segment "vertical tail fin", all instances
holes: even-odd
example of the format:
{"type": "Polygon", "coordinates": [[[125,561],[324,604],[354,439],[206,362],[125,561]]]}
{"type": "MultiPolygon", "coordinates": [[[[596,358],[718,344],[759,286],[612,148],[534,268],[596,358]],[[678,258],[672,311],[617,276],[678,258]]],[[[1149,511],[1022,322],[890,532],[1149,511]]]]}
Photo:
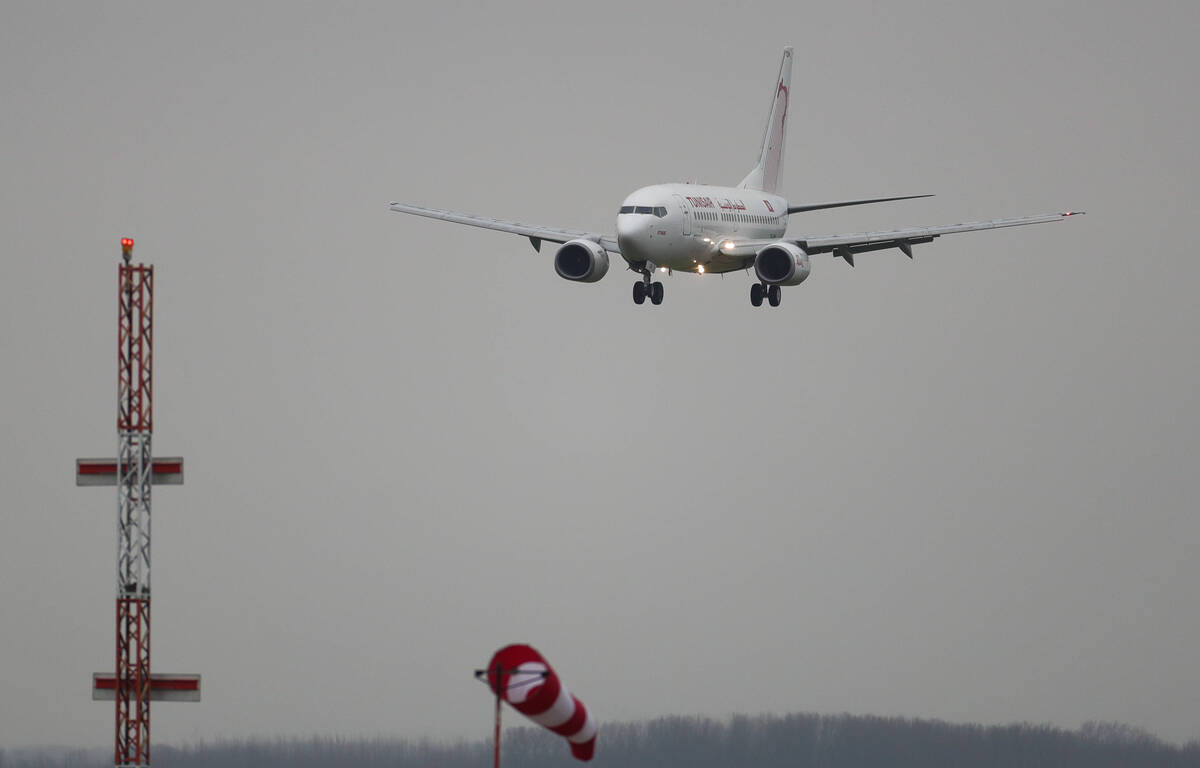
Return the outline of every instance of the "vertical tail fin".
{"type": "Polygon", "coordinates": [[[787,46],[784,51],[760,154],[756,165],[737,187],[777,194],[783,160],[786,135],[788,106],[792,65],[793,49],[787,46]]]}

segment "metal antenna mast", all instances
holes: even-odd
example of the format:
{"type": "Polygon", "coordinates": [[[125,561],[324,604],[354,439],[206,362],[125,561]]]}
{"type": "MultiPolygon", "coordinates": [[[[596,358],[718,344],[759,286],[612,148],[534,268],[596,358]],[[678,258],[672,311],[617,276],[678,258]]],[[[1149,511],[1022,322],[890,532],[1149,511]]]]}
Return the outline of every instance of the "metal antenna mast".
{"type": "Polygon", "coordinates": [[[150,650],[150,564],[151,488],[152,484],[182,484],[182,458],[153,460],[152,456],[153,266],[131,264],[133,239],[122,238],[123,262],[119,267],[117,459],[79,459],[76,466],[76,485],[117,485],[118,521],[115,673],[93,675],[93,700],[116,699],[114,765],[118,768],[148,768],[150,761],[150,703],[152,699],[200,701],[199,675],[151,675],[150,650]]]}
{"type": "Polygon", "coordinates": [[[152,354],[153,266],[131,265],[132,239],[122,240],[124,263],[119,267],[120,297],[118,349],[118,509],[116,687],[115,766],[149,766],[150,759],[150,567],[152,391],[152,354]]]}

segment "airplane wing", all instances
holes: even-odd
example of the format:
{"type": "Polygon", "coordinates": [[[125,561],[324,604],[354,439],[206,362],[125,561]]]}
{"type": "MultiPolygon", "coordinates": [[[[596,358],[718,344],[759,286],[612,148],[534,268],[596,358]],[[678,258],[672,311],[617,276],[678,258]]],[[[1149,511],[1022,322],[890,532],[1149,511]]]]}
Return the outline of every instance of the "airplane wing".
{"type": "Polygon", "coordinates": [[[536,250],[540,251],[541,241],[561,243],[576,239],[584,239],[599,243],[608,253],[619,254],[619,248],[615,237],[571,229],[539,226],[479,216],[447,210],[423,207],[394,202],[390,202],[390,211],[413,214],[446,221],[527,236],[536,250]]]}
{"type": "Polygon", "coordinates": [[[1068,211],[1068,212],[931,227],[920,227],[878,232],[802,238],[796,241],[808,254],[831,252],[836,257],[844,258],[850,265],[854,266],[854,255],[858,253],[897,248],[912,259],[912,245],[927,243],[940,236],[949,234],[1053,222],[1084,213],[1068,211]]]}
{"type": "MultiPolygon", "coordinates": [[[[930,227],[918,227],[886,231],[826,236],[812,236],[797,238],[786,237],[782,239],[793,243],[804,249],[808,254],[830,253],[854,266],[854,255],[860,253],[897,248],[912,259],[912,249],[914,245],[932,242],[935,238],[948,234],[1053,222],[1073,216],[1082,215],[1082,211],[1067,212],[930,227]]],[[[742,257],[744,265],[752,263],[755,253],[763,247],[778,240],[739,240],[735,238],[721,241],[720,252],[725,257],[742,257]]]]}

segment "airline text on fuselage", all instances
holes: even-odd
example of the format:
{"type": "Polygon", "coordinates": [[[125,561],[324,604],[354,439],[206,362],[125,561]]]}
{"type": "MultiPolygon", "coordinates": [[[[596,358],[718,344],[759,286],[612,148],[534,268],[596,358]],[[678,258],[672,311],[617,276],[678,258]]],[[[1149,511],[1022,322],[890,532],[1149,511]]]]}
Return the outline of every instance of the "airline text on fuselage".
{"type": "Polygon", "coordinates": [[[724,199],[720,199],[714,202],[711,198],[707,197],[688,196],[686,199],[696,208],[720,208],[726,210],[747,210],[745,203],[739,200],[724,199]]]}

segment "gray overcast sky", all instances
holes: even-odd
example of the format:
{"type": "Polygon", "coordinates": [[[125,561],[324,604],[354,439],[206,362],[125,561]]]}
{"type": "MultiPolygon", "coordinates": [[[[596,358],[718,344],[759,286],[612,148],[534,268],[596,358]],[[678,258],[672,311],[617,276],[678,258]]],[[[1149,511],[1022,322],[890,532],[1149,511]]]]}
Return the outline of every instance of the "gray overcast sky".
{"type": "Polygon", "coordinates": [[[187,457],[187,485],[154,492],[154,669],[204,673],[204,703],[155,705],[156,743],[250,735],[488,736],[489,698],[469,673],[505,642],[534,642],[602,721],[675,713],[843,711],[989,722],[1124,720],[1178,742],[1200,737],[1198,320],[1196,35],[1200,9],[1194,2],[696,3],[668,9],[652,4],[248,4],[7,3],[0,33],[0,357],[3,361],[0,455],[0,745],[110,743],[112,706],[89,701],[90,673],[112,668],[116,494],[73,486],[73,458],[115,451],[115,276],[122,234],[156,267],[155,452],[187,457]],[[1061,224],[941,238],[908,261],[896,252],[861,256],[856,270],[825,256],[776,311],[750,308],[747,276],[671,278],[662,308],[632,306],[630,274],[616,269],[597,285],[568,284],[521,238],[388,213],[391,199],[609,232],[621,197],[640,185],[677,179],[736,184],[753,163],[782,46],[798,49],[783,192],[796,202],[933,192],[935,199],[795,216],[789,232],[818,234],[1087,208],[1089,216],[1061,224]]]}

